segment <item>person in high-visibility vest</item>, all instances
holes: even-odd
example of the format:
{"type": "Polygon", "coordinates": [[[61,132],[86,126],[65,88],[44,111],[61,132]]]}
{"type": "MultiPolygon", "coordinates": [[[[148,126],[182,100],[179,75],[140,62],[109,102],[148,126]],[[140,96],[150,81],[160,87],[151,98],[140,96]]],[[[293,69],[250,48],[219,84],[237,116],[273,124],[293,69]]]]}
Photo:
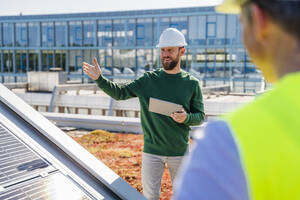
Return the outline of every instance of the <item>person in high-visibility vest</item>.
{"type": "Polygon", "coordinates": [[[259,97],[249,104],[213,122],[209,122],[204,130],[203,137],[197,141],[190,155],[186,157],[175,185],[173,200],[282,200],[300,200],[300,194],[300,0],[225,0],[216,10],[226,12],[240,12],[240,19],[243,29],[243,40],[252,60],[261,70],[267,81],[272,82],[274,87],[269,91],[259,97]]]}

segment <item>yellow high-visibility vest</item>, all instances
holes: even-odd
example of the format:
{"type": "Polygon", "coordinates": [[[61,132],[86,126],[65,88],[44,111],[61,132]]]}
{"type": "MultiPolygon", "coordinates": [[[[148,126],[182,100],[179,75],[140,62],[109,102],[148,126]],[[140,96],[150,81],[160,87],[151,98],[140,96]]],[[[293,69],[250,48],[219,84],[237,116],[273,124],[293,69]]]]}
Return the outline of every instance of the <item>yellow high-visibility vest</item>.
{"type": "Polygon", "coordinates": [[[245,170],[248,182],[251,199],[256,200],[300,200],[300,73],[288,75],[281,79],[272,90],[258,98],[254,101],[246,106],[231,114],[226,118],[229,123],[238,146],[243,166],[245,170]]]}

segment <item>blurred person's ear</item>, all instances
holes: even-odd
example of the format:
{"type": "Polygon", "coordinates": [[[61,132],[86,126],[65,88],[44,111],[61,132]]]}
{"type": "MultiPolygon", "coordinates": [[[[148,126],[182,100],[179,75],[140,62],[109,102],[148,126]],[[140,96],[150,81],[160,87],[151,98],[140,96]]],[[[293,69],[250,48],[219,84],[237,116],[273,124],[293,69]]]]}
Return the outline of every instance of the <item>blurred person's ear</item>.
{"type": "Polygon", "coordinates": [[[269,17],[258,5],[254,4],[250,5],[253,7],[251,8],[252,14],[252,25],[254,32],[256,39],[262,41],[266,39],[270,33],[271,29],[270,22],[271,22],[269,17]]]}
{"type": "Polygon", "coordinates": [[[185,54],[185,48],[183,47],[179,49],[179,55],[182,56],[185,54]]]}

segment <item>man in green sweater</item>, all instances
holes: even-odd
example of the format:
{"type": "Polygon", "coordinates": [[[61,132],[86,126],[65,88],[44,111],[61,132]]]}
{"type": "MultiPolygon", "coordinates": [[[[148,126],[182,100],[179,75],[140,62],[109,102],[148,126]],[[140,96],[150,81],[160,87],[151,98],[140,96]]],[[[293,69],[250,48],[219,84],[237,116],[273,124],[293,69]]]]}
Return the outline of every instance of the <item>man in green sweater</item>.
{"type": "Polygon", "coordinates": [[[141,77],[125,85],[119,85],[109,80],[102,76],[101,71],[96,59],[93,60],[94,65],[83,62],[83,70],[91,79],[95,80],[98,85],[103,91],[116,100],[123,100],[135,97],[138,97],[140,102],[141,120],[142,127],[144,134],[144,147],[142,159],[142,184],[145,197],[151,200],[159,200],[161,180],[165,165],[166,163],[169,169],[172,181],[173,182],[183,157],[189,146],[189,133],[191,125],[199,125],[204,119],[204,112],[202,99],[202,95],[198,80],[185,71],[181,70],[181,58],[184,54],[186,44],[184,36],[181,32],[173,28],[168,28],[161,34],[158,46],[162,50],[160,55],[163,69],[147,72],[141,77]],[[149,111],[149,101],[150,97],[182,105],[183,109],[168,116],[149,111]]]}

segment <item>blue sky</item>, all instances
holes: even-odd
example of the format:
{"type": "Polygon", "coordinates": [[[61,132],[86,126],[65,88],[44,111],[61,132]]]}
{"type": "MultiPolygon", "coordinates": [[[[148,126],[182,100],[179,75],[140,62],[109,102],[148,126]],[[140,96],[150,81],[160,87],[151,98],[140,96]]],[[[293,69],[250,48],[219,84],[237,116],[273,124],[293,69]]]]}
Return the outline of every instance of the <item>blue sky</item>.
{"type": "Polygon", "coordinates": [[[93,12],[110,11],[133,10],[149,9],[170,8],[184,7],[203,6],[213,6],[221,3],[223,0],[50,0],[0,0],[0,16],[11,15],[19,15],[21,12],[23,15],[36,14],[45,14],[68,13],[93,12]]]}

